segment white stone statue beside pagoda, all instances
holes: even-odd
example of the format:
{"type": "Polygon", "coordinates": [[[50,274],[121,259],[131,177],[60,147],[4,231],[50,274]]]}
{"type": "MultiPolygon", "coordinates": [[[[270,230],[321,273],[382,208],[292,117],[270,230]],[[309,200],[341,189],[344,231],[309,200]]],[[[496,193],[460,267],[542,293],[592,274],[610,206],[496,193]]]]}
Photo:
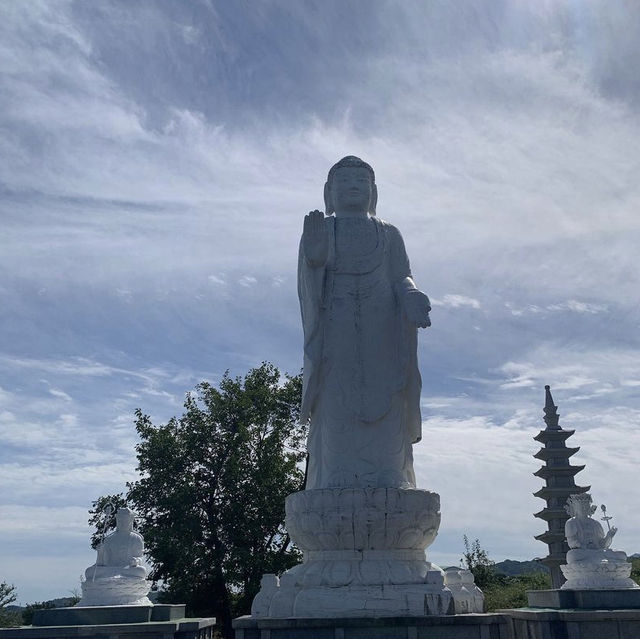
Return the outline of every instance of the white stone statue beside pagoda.
{"type": "MultiPolygon", "coordinates": [[[[610,547],[618,528],[612,527],[605,533],[601,524],[592,517],[597,508],[592,502],[592,496],[588,493],[570,495],[567,501],[566,510],[570,516],[565,525],[565,533],[570,550],[567,553],[567,564],[560,567],[567,580],[561,587],[567,590],[596,589],[635,589],[640,587],[630,577],[632,566],[627,560],[626,552],[613,550],[610,547]]],[[[610,518],[606,516],[607,524],[610,518]]]]}
{"type": "Polygon", "coordinates": [[[394,226],[376,217],[377,190],[373,168],[358,158],[348,155],[330,169],[324,192],[326,212],[313,211],[305,217],[298,264],[298,287],[304,333],[304,371],[302,419],[309,422],[307,489],[289,496],[286,502],[286,527],[292,539],[304,552],[304,562],[280,576],[266,575],[252,608],[253,617],[391,616],[480,612],[483,598],[468,576],[455,575],[458,598],[446,587],[444,571],[426,561],[425,550],[436,537],[440,522],[439,495],[416,487],[411,446],[421,438],[420,392],[421,381],[417,363],[417,329],[430,326],[428,297],[414,284],[402,237],[394,226]]]}

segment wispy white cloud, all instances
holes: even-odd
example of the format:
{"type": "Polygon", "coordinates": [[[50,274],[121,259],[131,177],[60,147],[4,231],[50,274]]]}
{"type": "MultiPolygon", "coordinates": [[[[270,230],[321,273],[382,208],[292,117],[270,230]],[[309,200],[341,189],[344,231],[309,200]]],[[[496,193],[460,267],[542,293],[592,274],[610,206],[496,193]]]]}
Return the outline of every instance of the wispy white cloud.
{"type": "Polygon", "coordinates": [[[50,388],[49,393],[55,397],[57,397],[65,400],[65,401],[69,402],[73,401],[71,397],[66,393],[60,389],[50,388]]]}
{"type": "MultiPolygon", "coordinates": [[[[510,361],[503,364],[498,371],[506,377],[500,387],[507,389],[514,389],[522,387],[534,387],[541,388],[546,383],[552,384],[554,389],[565,391],[589,390],[591,397],[606,394],[617,393],[620,400],[633,398],[629,393],[629,389],[634,387],[633,381],[640,375],[640,358],[636,349],[611,347],[586,349],[581,346],[567,346],[556,342],[540,343],[529,352],[524,361],[516,362],[510,361]]],[[[577,395],[570,394],[567,401],[576,401],[577,395]]],[[[615,401],[612,397],[609,401],[615,401]]]]}
{"type": "Polygon", "coordinates": [[[105,376],[110,374],[115,371],[109,367],[85,358],[74,358],[62,360],[50,360],[30,358],[17,357],[5,355],[0,355],[0,360],[5,366],[21,368],[33,369],[54,374],[64,374],[88,376],[105,376]]]}
{"type": "Polygon", "coordinates": [[[441,299],[432,299],[431,302],[432,306],[442,306],[451,308],[468,307],[476,309],[480,309],[481,305],[479,301],[473,298],[463,295],[447,294],[441,299]]]}
{"type": "Polygon", "coordinates": [[[88,514],[86,509],[74,506],[59,506],[55,507],[43,506],[28,506],[16,504],[0,506],[0,534],[13,533],[41,536],[52,535],[70,537],[76,540],[86,533],[88,514]]]}
{"type": "Polygon", "coordinates": [[[579,313],[584,313],[595,314],[605,312],[607,311],[607,305],[588,303],[575,300],[568,300],[566,303],[554,304],[547,306],[547,310],[560,311],[567,310],[579,313]]]}
{"type": "Polygon", "coordinates": [[[258,280],[254,277],[249,275],[244,275],[238,280],[238,284],[241,286],[246,287],[251,287],[257,284],[258,280]]]}
{"type": "Polygon", "coordinates": [[[593,303],[574,300],[568,300],[564,302],[555,303],[544,306],[529,304],[519,307],[510,302],[505,302],[505,306],[513,316],[536,315],[547,315],[551,312],[572,312],[584,314],[591,314],[606,313],[608,309],[607,305],[593,303]]]}

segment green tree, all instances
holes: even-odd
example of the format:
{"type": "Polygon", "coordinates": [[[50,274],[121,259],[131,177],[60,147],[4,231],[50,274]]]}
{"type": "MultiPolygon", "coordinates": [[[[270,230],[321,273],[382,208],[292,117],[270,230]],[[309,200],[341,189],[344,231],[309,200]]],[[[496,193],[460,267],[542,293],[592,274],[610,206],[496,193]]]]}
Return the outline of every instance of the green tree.
{"type": "Polygon", "coordinates": [[[478,538],[471,544],[465,534],[463,538],[465,550],[462,561],[463,566],[472,571],[476,585],[482,590],[485,597],[485,608],[488,613],[496,610],[527,606],[526,591],[551,588],[551,582],[549,574],[537,572],[514,576],[509,576],[496,571],[495,562],[489,558],[488,552],[482,548],[478,538]]]}
{"type": "Polygon", "coordinates": [[[71,593],[71,596],[27,604],[22,610],[22,623],[25,625],[31,625],[33,622],[34,615],[37,610],[45,610],[63,607],[71,607],[77,604],[81,598],[79,592],[74,589],[71,593]]]}
{"type": "Polygon", "coordinates": [[[218,388],[204,382],[187,395],[184,414],[163,425],[154,425],[142,411],[136,411],[136,429],[141,441],[136,447],[140,479],[127,485],[128,493],[103,497],[94,502],[89,523],[108,529],[113,528],[113,520],[105,521],[103,508],[107,502],[129,505],[138,512],[148,556],[152,564],[151,578],[162,586],[163,600],[187,602],[191,614],[216,616],[226,636],[232,637],[231,621],[234,616],[248,613],[263,573],[279,573],[298,563],[300,557],[284,528],[284,500],[287,495],[303,488],[304,430],[298,423],[302,376],[283,376],[272,364],[264,363],[248,372],[244,378],[224,376],[218,388]]]}
{"type": "Polygon", "coordinates": [[[545,573],[538,572],[514,576],[498,575],[504,579],[497,581],[483,589],[485,597],[485,605],[487,612],[492,612],[496,610],[526,607],[528,604],[526,593],[529,590],[538,590],[551,588],[551,582],[550,575],[545,573]]]}
{"type": "Polygon", "coordinates": [[[478,538],[470,543],[467,535],[463,535],[463,541],[465,550],[461,562],[466,569],[471,571],[474,576],[474,580],[477,586],[483,590],[490,585],[500,581],[501,576],[496,573],[495,566],[495,562],[489,558],[487,551],[482,548],[478,538]]]}
{"type": "Polygon", "coordinates": [[[631,577],[636,583],[640,583],[640,557],[631,557],[632,568],[631,577]]]}
{"type": "Polygon", "coordinates": [[[9,584],[3,581],[4,582],[0,582],[0,627],[15,627],[20,625],[20,616],[11,610],[7,610],[7,607],[16,601],[17,596],[15,586],[9,584]]]}

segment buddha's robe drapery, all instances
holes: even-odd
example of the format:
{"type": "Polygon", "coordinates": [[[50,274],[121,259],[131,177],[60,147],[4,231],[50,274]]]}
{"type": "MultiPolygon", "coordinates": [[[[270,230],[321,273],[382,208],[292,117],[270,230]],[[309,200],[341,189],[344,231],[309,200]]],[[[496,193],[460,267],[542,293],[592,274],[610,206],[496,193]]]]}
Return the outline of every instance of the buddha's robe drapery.
{"type": "Polygon", "coordinates": [[[86,578],[91,581],[102,578],[116,576],[126,576],[144,579],[147,573],[146,568],[141,564],[144,553],[144,542],[142,536],[135,532],[131,531],[124,533],[117,531],[106,537],[97,550],[97,562],[85,571],[86,578]]]}
{"type": "Polygon", "coordinates": [[[306,259],[302,242],[299,255],[298,286],[304,332],[304,369],[301,420],[309,420],[307,489],[335,487],[415,487],[411,445],[421,438],[420,394],[421,381],[417,363],[417,328],[406,320],[402,301],[415,290],[402,237],[395,227],[376,218],[342,218],[326,217],[325,222],[329,239],[329,253],[325,266],[315,267],[306,259]]]}

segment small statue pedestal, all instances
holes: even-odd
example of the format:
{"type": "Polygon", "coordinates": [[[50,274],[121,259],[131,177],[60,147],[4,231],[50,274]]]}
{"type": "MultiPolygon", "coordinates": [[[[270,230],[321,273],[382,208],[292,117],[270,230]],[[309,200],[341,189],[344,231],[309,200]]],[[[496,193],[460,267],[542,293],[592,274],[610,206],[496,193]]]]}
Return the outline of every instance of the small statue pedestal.
{"type": "MultiPolygon", "coordinates": [[[[439,495],[424,490],[385,488],[308,489],[288,496],[286,503],[286,525],[291,538],[304,552],[304,562],[285,572],[279,579],[274,575],[265,575],[252,607],[252,618],[279,618],[413,616],[452,614],[456,611],[455,596],[445,583],[445,572],[425,559],[425,549],[435,540],[440,522],[439,495]]],[[[469,596],[469,588],[483,596],[468,578],[462,588],[462,577],[457,573],[451,578],[456,582],[461,608],[466,612],[482,612],[469,596]]]]}
{"type": "Polygon", "coordinates": [[[82,596],[76,607],[105,606],[116,606],[123,605],[136,606],[153,605],[147,596],[151,588],[150,582],[145,579],[138,579],[120,576],[95,579],[81,582],[82,596]]]}
{"type": "Polygon", "coordinates": [[[620,589],[612,588],[592,588],[586,589],[565,590],[561,589],[531,591],[527,592],[528,607],[539,609],[607,610],[640,610],[640,588],[624,588],[620,589]]]}
{"type": "Polygon", "coordinates": [[[630,577],[632,564],[624,560],[617,560],[603,558],[593,561],[582,561],[560,566],[561,570],[567,580],[562,586],[561,590],[610,589],[640,589],[638,585],[630,577]]]}

